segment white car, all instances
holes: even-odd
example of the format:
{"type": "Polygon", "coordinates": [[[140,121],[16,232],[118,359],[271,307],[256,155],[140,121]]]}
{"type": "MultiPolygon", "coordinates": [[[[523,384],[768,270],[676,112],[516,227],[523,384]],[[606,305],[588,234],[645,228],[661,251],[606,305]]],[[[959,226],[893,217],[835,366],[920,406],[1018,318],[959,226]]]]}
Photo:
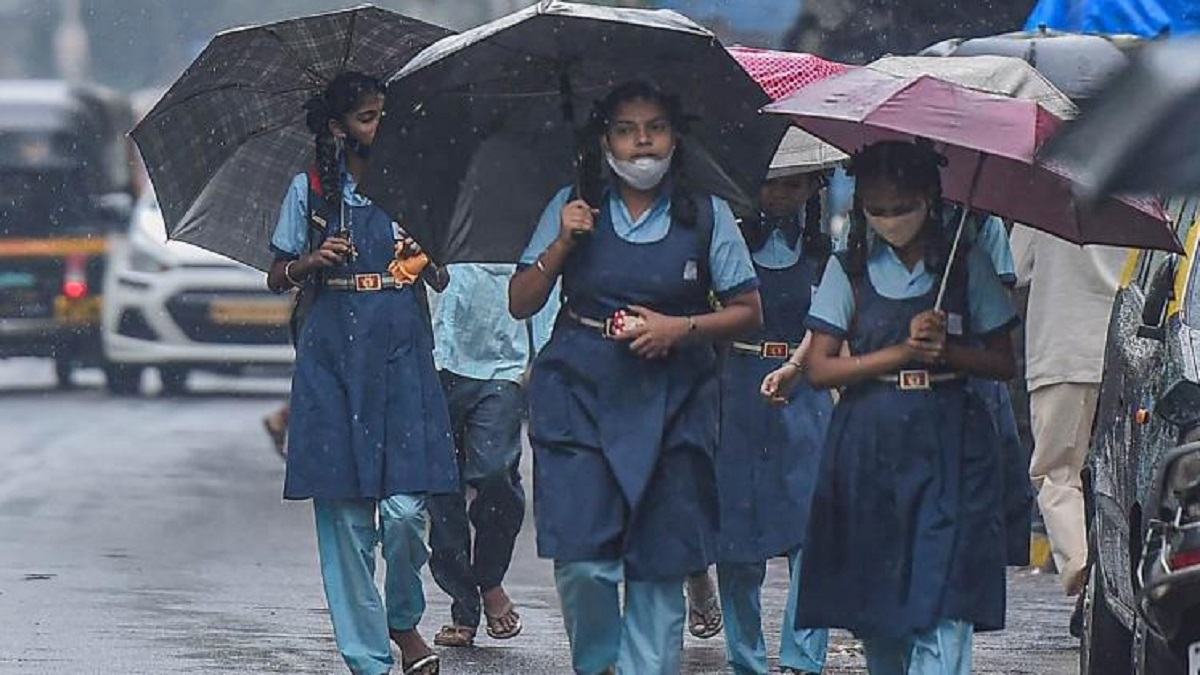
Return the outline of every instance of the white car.
{"type": "Polygon", "coordinates": [[[158,368],[166,394],[184,393],[189,372],[196,369],[235,374],[249,367],[289,368],[295,356],[287,332],[292,300],[290,295],[277,295],[267,290],[265,273],[192,245],[166,239],[163,219],[153,194],[149,192],[136,204],[127,235],[113,243],[104,281],[101,335],[107,385],[112,394],[138,394],[143,372],[148,366],[158,368]]]}

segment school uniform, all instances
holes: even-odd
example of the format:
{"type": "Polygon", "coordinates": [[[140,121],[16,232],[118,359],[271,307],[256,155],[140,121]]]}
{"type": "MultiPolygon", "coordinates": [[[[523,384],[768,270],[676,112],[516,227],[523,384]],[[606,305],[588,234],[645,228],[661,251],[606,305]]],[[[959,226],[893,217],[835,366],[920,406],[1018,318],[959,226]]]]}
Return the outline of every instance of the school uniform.
{"type": "MultiPolygon", "coordinates": [[[[964,377],[915,363],[916,377],[892,373],[890,381],[870,380],[845,389],[830,423],[803,556],[805,586],[799,602],[798,626],[849,628],[864,640],[872,674],[970,673],[973,632],[1003,628],[1005,605],[1003,486],[995,426],[986,405],[964,377]]],[[[852,283],[845,270],[842,254],[829,262],[806,323],[812,331],[847,339],[851,354],[867,354],[907,340],[911,317],[934,306],[939,279],[920,262],[910,271],[888,245],[876,241],[869,249],[866,274],[852,283]]],[[[1010,330],[1017,321],[1003,286],[983,251],[973,247],[966,256],[966,274],[953,274],[945,302],[950,338],[966,345],[996,331],[1010,330]]]]}
{"type": "Polygon", "coordinates": [[[800,580],[799,554],[804,540],[821,451],[833,404],[830,392],[815,390],[806,382],[800,382],[786,405],[778,408],[759,395],[760,384],[766,375],[781,366],[803,339],[812,292],[819,279],[822,263],[805,254],[802,247],[803,215],[795,215],[762,225],[772,229],[761,248],[752,252],[763,306],[764,326],[755,337],[733,343],[721,370],[721,437],[716,453],[721,512],[717,557],[717,568],[725,627],[727,660],[735,674],[767,674],[767,653],[761,625],[761,589],[768,559],[786,554],[793,576],[781,637],[780,666],[808,672],[820,672],[824,665],[829,633],[822,629],[796,629],[794,615],[800,580]]]}
{"type": "Polygon", "coordinates": [[[337,231],[343,213],[357,251],[355,258],[316,276],[317,296],[298,335],[284,499],[313,499],[323,580],[338,647],[352,673],[377,675],[393,669],[388,632],[415,629],[425,608],[420,571],[428,556],[424,543],[426,495],[458,490],[458,476],[446,405],[433,363],[430,322],[413,286],[389,287],[381,283],[394,256],[394,243],[403,234],[386,213],[358,194],[351,174],[343,172],[343,209],[329,209],[323,233],[310,234],[310,177],[298,174],[286,194],[271,243],[279,256],[296,259],[317,246],[309,238],[337,231]],[[387,567],[384,603],[374,583],[375,549],[381,542],[387,567]]]}
{"type": "MultiPolygon", "coordinates": [[[[727,299],[758,287],[750,257],[727,203],[715,197],[696,197],[698,220],[711,222],[710,234],[671,221],[672,188],[667,183],[652,207],[635,220],[615,190],[604,193],[593,233],[575,247],[562,272],[563,304],[551,340],[535,361],[530,384],[530,439],[535,455],[534,501],[539,555],[555,560],[555,575],[576,674],[595,675],[616,664],[618,673],[644,675],[678,673],[686,608],[682,588],[686,575],[705,569],[714,557],[717,494],[713,458],[718,422],[718,388],[715,351],[711,345],[689,341],[676,345],[666,358],[649,360],[633,355],[628,343],[607,338],[598,326],[618,310],[639,304],[669,315],[696,315],[710,312],[709,291],[727,299]],[[618,584],[625,582],[624,615],[618,602],[618,584]]],[[[549,204],[520,262],[531,266],[559,234],[561,212],[572,191],[564,188],[549,204]]]]}

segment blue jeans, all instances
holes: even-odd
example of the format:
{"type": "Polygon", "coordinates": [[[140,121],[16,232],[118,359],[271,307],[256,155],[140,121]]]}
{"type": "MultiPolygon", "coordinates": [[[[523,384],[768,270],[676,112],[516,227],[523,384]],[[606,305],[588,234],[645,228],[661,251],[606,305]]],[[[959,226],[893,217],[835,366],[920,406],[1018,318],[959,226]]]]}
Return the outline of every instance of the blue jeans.
{"type": "Polygon", "coordinates": [[[619,601],[619,586],[623,580],[623,564],[619,561],[555,562],[555,580],[560,599],[563,618],[571,647],[573,670],[578,675],[598,675],[614,665],[618,675],[676,675],[680,672],[686,607],[683,592],[684,578],[668,581],[626,581],[624,612],[619,601]]]}
{"type": "Polygon", "coordinates": [[[481,618],[481,594],[501,585],[510,565],[516,540],[524,520],[525,498],[519,471],[521,415],[525,400],[519,385],[505,380],[474,380],[444,371],[440,374],[448,405],[458,453],[462,492],[436,495],[430,498],[430,570],[436,582],[452,599],[451,615],[455,624],[477,628],[481,618]],[[468,487],[476,491],[468,508],[466,494],[468,487]],[[472,544],[472,526],[476,537],[472,544]]]}
{"type": "MultiPolygon", "coordinates": [[[[761,620],[761,590],[766,571],[766,562],[758,563],[718,563],[717,568],[722,611],[724,616],[727,660],[736,675],[764,675],[769,672],[767,653],[761,620]]],[[[806,672],[820,673],[824,667],[829,636],[827,629],[796,629],[795,623],[801,576],[800,549],[789,552],[790,579],[788,600],[781,628],[780,666],[806,672]]]]}
{"type": "Polygon", "coordinates": [[[397,495],[384,500],[313,500],[318,547],[325,592],[338,648],[353,675],[379,675],[390,672],[394,664],[390,644],[390,632],[414,630],[424,613],[425,603],[420,571],[428,557],[423,538],[426,522],[424,497],[415,495],[397,495]],[[386,566],[385,589],[386,604],[381,600],[374,578],[376,561],[375,552],[381,541],[386,566]]]}
{"type": "Polygon", "coordinates": [[[946,619],[931,629],[902,638],[873,638],[869,636],[861,636],[865,651],[869,675],[970,675],[972,667],[972,653],[974,628],[970,623],[946,619]]]}

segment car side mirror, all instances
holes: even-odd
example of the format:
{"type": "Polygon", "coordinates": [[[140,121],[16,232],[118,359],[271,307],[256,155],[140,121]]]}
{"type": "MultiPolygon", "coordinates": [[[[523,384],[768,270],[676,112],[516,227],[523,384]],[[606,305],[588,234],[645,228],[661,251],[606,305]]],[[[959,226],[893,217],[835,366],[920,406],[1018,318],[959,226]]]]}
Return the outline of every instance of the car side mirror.
{"type": "Polygon", "coordinates": [[[124,192],[113,192],[102,195],[95,199],[94,204],[98,217],[115,230],[123,230],[131,218],[134,205],[132,196],[124,192]]]}
{"type": "Polygon", "coordinates": [[[1142,324],[1136,333],[1139,337],[1161,341],[1165,339],[1167,312],[1170,302],[1174,297],[1174,284],[1178,266],[1176,256],[1172,255],[1164,261],[1163,265],[1159,268],[1152,279],[1146,295],[1142,313],[1142,324]]]}

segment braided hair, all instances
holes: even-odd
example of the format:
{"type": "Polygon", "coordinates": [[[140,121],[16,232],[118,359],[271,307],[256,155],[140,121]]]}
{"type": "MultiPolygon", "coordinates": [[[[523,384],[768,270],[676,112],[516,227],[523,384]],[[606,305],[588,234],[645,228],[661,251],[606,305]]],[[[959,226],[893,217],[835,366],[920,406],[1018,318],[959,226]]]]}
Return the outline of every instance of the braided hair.
{"type": "MultiPolygon", "coordinates": [[[[930,199],[930,207],[927,219],[917,236],[926,242],[924,259],[927,270],[940,275],[947,267],[951,243],[942,224],[944,206],[940,170],[946,163],[945,157],[936,152],[929,141],[920,138],[917,142],[895,141],[877,142],[861,150],[853,156],[847,169],[848,174],[856,178],[858,186],[853,203],[847,252],[848,274],[851,278],[860,278],[865,274],[868,255],[868,226],[859,193],[865,184],[880,183],[890,185],[903,192],[920,194],[930,199]]],[[[958,257],[964,256],[967,248],[960,246],[958,257]]],[[[965,271],[966,266],[955,263],[954,269],[965,271]]]]}
{"type": "MultiPolygon", "coordinates": [[[[324,198],[333,206],[340,205],[342,190],[341,156],[342,145],[329,129],[329,122],[334,121],[344,125],[346,116],[358,108],[369,97],[385,95],[386,87],[380,80],[360,72],[348,71],[337,75],[323,91],[316,94],[304,105],[306,126],[315,137],[315,163],[324,198]]],[[[353,149],[355,147],[353,139],[347,139],[353,149]]]]}
{"type": "Polygon", "coordinates": [[[668,94],[646,81],[632,80],[617,86],[603,99],[595,103],[589,117],[581,150],[581,197],[595,206],[603,191],[602,160],[604,156],[602,140],[607,133],[619,107],[626,102],[641,100],[658,105],[665,111],[676,136],[676,143],[669,174],[672,178],[671,218],[673,222],[690,229],[696,226],[698,216],[693,190],[686,176],[684,154],[680,149],[683,142],[682,136],[688,132],[691,120],[684,112],[679,96],[668,94]]]}

